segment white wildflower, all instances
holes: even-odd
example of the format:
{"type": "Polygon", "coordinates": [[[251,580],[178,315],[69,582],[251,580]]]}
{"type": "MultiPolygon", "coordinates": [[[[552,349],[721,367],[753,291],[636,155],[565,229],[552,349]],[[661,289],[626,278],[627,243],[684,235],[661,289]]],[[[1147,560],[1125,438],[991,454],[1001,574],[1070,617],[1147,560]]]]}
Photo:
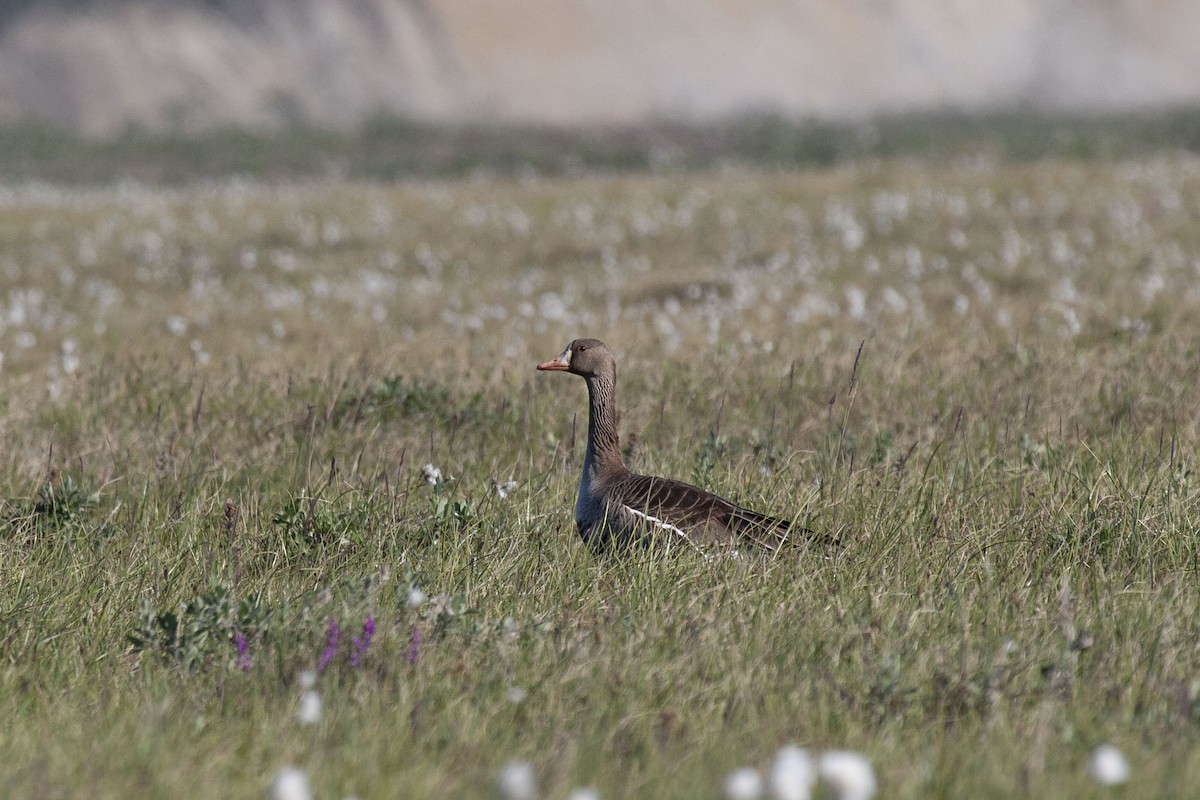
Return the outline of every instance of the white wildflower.
{"type": "Polygon", "coordinates": [[[284,767],[276,775],[272,781],[268,791],[268,797],[272,800],[313,800],[313,795],[306,772],[296,767],[284,767]]]}
{"type": "Polygon", "coordinates": [[[410,607],[418,607],[424,604],[428,600],[426,593],[418,587],[412,586],[409,591],[407,600],[410,607]]]}
{"type": "Polygon", "coordinates": [[[297,721],[303,725],[313,725],[320,721],[322,714],[322,699],[320,693],[313,689],[309,689],[302,694],[296,716],[297,721]]]}
{"type": "Polygon", "coordinates": [[[67,374],[74,374],[78,369],[81,362],[79,355],[79,345],[77,340],[68,338],[63,341],[61,346],[62,352],[62,365],[63,371],[67,374]]]}
{"type": "Polygon", "coordinates": [[[192,352],[197,364],[201,366],[206,365],[211,360],[211,356],[205,349],[202,342],[197,339],[193,339],[190,344],[190,348],[192,352]]]}
{"type": "Polygon", "coordinates": [[[422,476],[424,480],[428,485],[435,486],[442,478],[442,471],[436,466],[431,463],[427,463],[422,469],[422,476]]]}
{"type": "Polygon", "coordinates": [[[186,318],[180,315],[171,315],[166,318],[166,326],[171,333],[176,336],[182,336],[187,330],[188,324],[186,318]]]}
{"type": "Polygon", "coordinates": [[[773,800],[808,800],[817,778],[816,765],[807,751],[794,745],[787,745],[780,749],[770,767],[767,777],[767,795],[773,800]]]}
{"type": "Polygon", "coordinates": [[[1124,756],[1116,746],[1108,744],[1095,748],[1091,756],[1089,767],[1090,774],[1099,783],[1106,786],[1125,783],[1130,778],[1130,767],[1124,756]]]}
{"type": "Polygon", "coordinates": [[[836,800],[868,800],[875,795],[877,787],[872,767],[869,761],[859,753],[841,750],[824,752],[820,757],[818,770],[821,778],[831,789],[836,800]]]}
{"type": "Polygon", "coordinates": [[[582,787],[573,790],[568,796],[568,800],[600,800],[600,796],[599,791],[591,787],[582,787]]]}
{"type": "Polygon", "coordinates": [[[866,315],[867,305],[867,295],[864,290],[856,286],[850,286],[844,291],[847,302],[846,314],[853,319],[862,319],[866,315]]]}
{"type": "Polygon", "coordinates": [[[507,499],[510,493],[518,487],[518,483],[514,480],[510,480],[503,483],[495,483],[495,488],[500,499],[507,499]]]}
{"type": "Polygon", "coordinates": [[[527,697],[527,692],[523,687],[517,686],[511,686],[506,692],[506,699],[513,704],[521,704],[527,697]]]}
{"type": "Polygon", "coordinates": [[[536,779],[532,765],[525,761],[510,761],[502,767],[497,780],[497,787],[501,796],[507,800],[536,800],[537,796],[536,779]]]}
{"type": "Polygon", "coordinates": [[[322,239],[324,244],[328,246],[335,246],[341,243],[343,239],[343,233],[341,225],[336,221],[331,220],[325,222],[322,228],[322,239]]]}
{"type": "Polygon", "coordinates": [[[750,767],[742,767],[734,770],[726,776],[723,786],[726,800],[756,800],[762,795],[763,783],[758,771],[750,767]]]}

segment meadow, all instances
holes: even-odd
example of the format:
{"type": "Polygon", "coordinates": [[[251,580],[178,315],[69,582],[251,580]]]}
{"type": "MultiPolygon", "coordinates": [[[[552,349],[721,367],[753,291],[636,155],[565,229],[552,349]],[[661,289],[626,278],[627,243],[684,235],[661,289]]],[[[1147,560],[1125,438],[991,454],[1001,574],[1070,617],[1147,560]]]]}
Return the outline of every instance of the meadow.
{"type": "Polygon", "coordinates": [[[730,769],[765,765],[782,744],[857,750],[872,760],[884,798],[1187,798],[1200,791],[1200,396],[1200,157],[1169,153],[1114,160],[874,159],[794,169],[720,165],[698,171],[487,175],[402,181],[222,179],[170,187],[127,182],[94,189],[21,181],[0,187],[0,783],[12,798],[259,797],[282,766],[303,767],[320,798],[488,798],[503,763],[527,759],[548,799],[590,784],[605,798],[716,798],[730,769]],[[618,356],[624,447],[634,469],[690,480],[763,511],[798,519],[836,542],[714,560],[694,551],[598,557],[581,547],[571,518],[587,416],[583,382],[532,369],[581,334],[604,339],[618,356]],[[1133,767],[1128,786],[1101,788],[1086,773],[1089,753],[1115,743],[1133,767]],[[322,713],[313,716],[304,692],[319,692],[322,713]]]}

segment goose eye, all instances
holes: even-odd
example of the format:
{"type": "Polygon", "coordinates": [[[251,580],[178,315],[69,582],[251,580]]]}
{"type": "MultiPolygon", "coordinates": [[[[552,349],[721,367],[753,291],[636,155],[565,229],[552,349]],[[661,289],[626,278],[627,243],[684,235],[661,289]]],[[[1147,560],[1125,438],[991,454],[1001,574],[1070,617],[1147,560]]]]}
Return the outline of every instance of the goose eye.
{"type": "Polygon", "coordinates": [[[581,352],[586,351],[587,347],[586,345],[581,345],[577,348],[579,352],[581,352]]]}

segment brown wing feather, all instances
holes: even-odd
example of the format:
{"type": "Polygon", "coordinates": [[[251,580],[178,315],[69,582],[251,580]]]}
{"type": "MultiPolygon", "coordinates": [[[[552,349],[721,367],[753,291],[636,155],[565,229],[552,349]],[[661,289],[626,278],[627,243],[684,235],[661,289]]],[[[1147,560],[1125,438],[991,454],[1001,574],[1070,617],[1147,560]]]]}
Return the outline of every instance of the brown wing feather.
{"type": "Polygon", "coordinates": [[[762,514],[736,505],[712,493],[681,481],[630,473],[612,492],[615,499],[627,506],[690,533],[700,534],[714,525],[724,529],[737,538],[770,549],[775,549],[796,534],[812,534],[808,529],[795,526],[788,521],[762,514]]]}
{"type": "Polygon", "coordinates": [[[672,525],[682,528],[703,524],[713,517],[722,505],[730,505],[718,497],[685,482],[649,476],[631,474],[614,493],[614,497],[627,506],[660,519],[672,525]]]}

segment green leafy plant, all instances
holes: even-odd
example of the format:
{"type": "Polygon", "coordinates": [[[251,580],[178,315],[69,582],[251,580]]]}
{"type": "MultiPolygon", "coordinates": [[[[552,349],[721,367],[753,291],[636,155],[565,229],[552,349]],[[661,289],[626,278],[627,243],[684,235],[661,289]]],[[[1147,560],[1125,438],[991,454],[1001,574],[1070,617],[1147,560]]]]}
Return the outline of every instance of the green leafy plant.
{"type": "Polygon", "coordinates": [[[316,496],[304,494],[287,500],[280,509],[272,515],[271,522],[294,545],[302,552],[312,552],[328,546],[358,542],[370,526],[370,513],[366,503],[351,504],[346,501],[328,501],[316,496]]]}
{"type": "Polygon", "coordinates": [[[215,584],[209,590],[174,608],[162,608],[151,598],[145,597],[140,601],[134,630],[126,638],[135,650],[151,654],[165,661],[176,663],[188,670],[200,668],[222,653],[229,654],[232,648],[242,649],[239,638],[260,641],[268,634],[273,615],[271,609],[250,598],[235,602],[228,587],[223,584],[215,584]]]}
{"type": "MultiPolygon", "coordinates": [[[[99,505],[100,495],[98,491],[92,491],[69,475],[53,478],[41,485],[33,499],[25,502],[9,501],[5,516],[6,527],[26,535],[76,533],[82,533],[91,521],[93,510],[99,505]]],[[[95,529],[102,532],[106,530],[103,524],[95,529]]]]}

